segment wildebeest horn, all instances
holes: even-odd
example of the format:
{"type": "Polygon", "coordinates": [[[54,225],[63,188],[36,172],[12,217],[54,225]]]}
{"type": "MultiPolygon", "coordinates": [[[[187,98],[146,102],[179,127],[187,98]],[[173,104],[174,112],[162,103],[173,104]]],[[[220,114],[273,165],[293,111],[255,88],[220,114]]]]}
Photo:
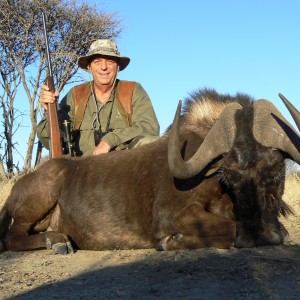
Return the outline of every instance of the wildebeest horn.
{"type": "Polygon", "coordinates": [[[253,134],[257,141],[263,145],[268,147],[272,147],[283,151],[291,156],[295,162],[300,163],[300,136],[293,127],[283,116],[275,106],[269,101],[264,99],[260,99],[254,103],[254,123],[253,134]]]}
{"type": "Polygon", "coordinates": [[[282,100],[288,109],[293,118],[295,122],[298,127],[299,131],[300,129],[300,114],[298,110],[284,97],[280,92],[279,95],[279,96],[282,100]]]}
{"type": "Polygon", "coordinates": [[[178,105],[169,137],[168,154],[168,161],[170,170],[175,177],[183,179],[191,177],[197,174],[204,168],[214,159],[230,150],[233,144],[236,131],[235,119],[234,116],[237,110],[243,108],[239,103],[230,103],[224,108],[219,118],[215,124],[211,129],[205,138],[205,139],[195,154],[187,161],[183,161],[181,154],[181,147],[179,139],[179,129],[181,106],[181,100],[178,105]]]}

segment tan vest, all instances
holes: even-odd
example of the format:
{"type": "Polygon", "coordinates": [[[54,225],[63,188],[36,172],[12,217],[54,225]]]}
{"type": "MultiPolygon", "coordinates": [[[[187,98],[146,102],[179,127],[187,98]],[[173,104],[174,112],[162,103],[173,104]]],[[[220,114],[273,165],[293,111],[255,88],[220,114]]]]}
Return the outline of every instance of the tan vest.
{"type": "MultiPolygon", "coordinates": [[[[122,117],[127,128],[132,126],[131,120],[132,114],[132,96],[134,88],[135,88],[136,82],[130,81],[118,80],[117,83],[116,98],[118,107],[118,110],[122,117]]],[[[74,130],[78,130],[80,127],[83,120],[84,115],[88,100],[92,93],[91,84],[90,82],[87,82],[74,87],[72,96],[73,96],[75,108],[74,117],[74,130]]]]}

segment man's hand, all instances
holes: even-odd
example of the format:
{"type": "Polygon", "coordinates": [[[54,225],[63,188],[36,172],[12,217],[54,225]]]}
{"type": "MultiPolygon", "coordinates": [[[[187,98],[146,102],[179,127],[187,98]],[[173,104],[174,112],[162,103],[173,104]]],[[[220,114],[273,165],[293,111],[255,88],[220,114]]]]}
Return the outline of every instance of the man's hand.
{"type": "Polygon", "coordinates": [[[93,155],[97,155],[105,153],[108,153],[110,151],[110,147],[105,141],[101,140],[100,142],[94,150],[93,153],[93,155]]]}
{"type": "Polygon", "coordinates": [[[48,103],[54,103],[55,100],[59,97],[59,93],[57,92],[54,93],[49,91],[49,89],[47,85],[42,85],[39,101],[42,106],[46,111],[48,107],[47,106],[48,103]]]}

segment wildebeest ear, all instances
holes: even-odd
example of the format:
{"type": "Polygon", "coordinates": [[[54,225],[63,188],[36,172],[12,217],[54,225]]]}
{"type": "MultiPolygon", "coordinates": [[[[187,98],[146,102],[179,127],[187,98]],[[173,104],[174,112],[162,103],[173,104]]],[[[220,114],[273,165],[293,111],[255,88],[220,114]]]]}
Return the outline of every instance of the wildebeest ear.
{"type": "Polygon", "coordinates": [[[296,129],[290,124],[273,104],[269,100],[261,99],[254,102],[254,118],[253,133],[256,140],[264,146],[278,149],[284,152],[289,154],[295,162],[300,163],[300,137],[296,129]]]}

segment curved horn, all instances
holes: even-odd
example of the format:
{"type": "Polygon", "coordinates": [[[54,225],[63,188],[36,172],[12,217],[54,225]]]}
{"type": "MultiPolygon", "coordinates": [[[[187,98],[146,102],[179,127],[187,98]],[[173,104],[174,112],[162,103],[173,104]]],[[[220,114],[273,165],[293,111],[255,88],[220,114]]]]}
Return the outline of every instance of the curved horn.
{"type": "Polygon", "coordinates": [[[295,162],[300,163],[300,137],[297,131],[293,127],[283,116],[273,104],[269,101],[264,99],[260,99],[254,103],[254,125],[253,132],[254,136],[258,142],[265,146],[274,148],[279,149],[287,153],[292,157],[295,162]]]}
{"type": "Polygon", "coordinates": [[[280,93],[279,92],[279,96],[282,100],[288,109],[293,118],[295,122],[298,127],[299,131],[300,129],[300,113],[286,98],[280,93]]]}
{"type": "Polygon", "coordinates": [[[168,150],[168,161],[170,170],[175,177],[183,179],[191,177],[197,174],[204,168],[214,159],[230,150],[233,144],[236,131],[235,120],[234,116],[237,110],[243,107],[237,103],[230,103],[224,108],[219,118],[207,135],[195,154],[187,161],[183,160],[180,152],[181,148],[179,140],[179,129],[181,105],[181,101],[180,101],[177,108],[172,127],[170,132],[168,150]]]}

